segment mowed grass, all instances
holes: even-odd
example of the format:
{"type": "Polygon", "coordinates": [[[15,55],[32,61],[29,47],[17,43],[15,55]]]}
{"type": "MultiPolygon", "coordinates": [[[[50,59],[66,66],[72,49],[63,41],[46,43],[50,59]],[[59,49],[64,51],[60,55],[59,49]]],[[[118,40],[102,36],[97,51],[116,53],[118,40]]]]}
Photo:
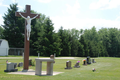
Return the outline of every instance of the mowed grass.
{"type": "MultiPolygon", "coordinates": [[[[7,73],[3,71],[6,70],[6,60],[10,61],[8,62],[20,63],[18,62],[23,62],[23,61],[22,57],[18,57],[18,56],[12,59],[11,57],[11,56],[4,59],[1,56],[0,59],[0,80],[120,80],[120,58],[104,57],[95,58],[95,59],[97,63],[92,63],[91,65],[87,65],[87,66],[82,65],[82,60],[86,58],[80,57],[75,57],[75,59],[55,59],[54,69],[52,70],[60,72],[65,72],[54,76],[35,76],[27,75],[11,74],[7,74],[7,73]],[[73,68],[68,70],[64,69],[66,66],[66,61],[69,60],[72,62],[72,68],[76,62],[79,61],[80,61],[80,68],[73,68]],[[97,70],[94,72],[92,72],[92,68],[94,68],[97,70]]],[[[46,62],[43,62],[42,69],[44,71],[46,71],[46,62]]],[[[32,56],[28,57],[34,61],[36,57],[32,56]]],[[[20,71],[24,68],[22,67],[18,67],[16,68],[20,71]]],[[[28,68],[30,69],[34,69],[35,71],[35,66],[31,66],[31,67],[28,68]]]]}

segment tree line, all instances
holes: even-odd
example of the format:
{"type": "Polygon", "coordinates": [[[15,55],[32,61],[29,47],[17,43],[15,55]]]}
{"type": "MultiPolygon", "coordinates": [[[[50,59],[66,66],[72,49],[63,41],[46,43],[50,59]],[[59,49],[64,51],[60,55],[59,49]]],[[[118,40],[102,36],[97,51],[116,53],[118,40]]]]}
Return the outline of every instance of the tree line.
{"type": "MultiPolygon", "coordinates": [[[[43,14],[39,13],[41,18],[32,20],[31,26],[31,30],[30,43],[30,55],[37,55],[37,53],[40,53],[41,56],[50,56],[50,55],[55,53],[57,57],[58,56],[73,56],[84,57],[88,56],[95,57],[105,57],[109,56],[112,57],[120,57],[120,30],[116,28],[102,28],[97,31],[94,25],[91,29],[87,29],[83,30],[83,29],[78,30],[73,28],[74,29],[63,29],[62,25],[58,31],[59,32],[55,32],[54,29],[54,25],[52,22],[49,17],[47,17],[43,14]]],[[[24,46],[24,37],[25,21],[23,18],[15,16],[15,12],[18,11],[17,5],[16,3],[14,4],[10,4],[10,6],[8,9],[7,13],[5,13],[3,17],[4,21],[4,25],[1,25],[0,28],[0,38],[8,40],[10,48],[23,48],[24,46]]],[[[35,11],[31,10],[32,13],[36,13],[35,11]]],[[[24,11],[25,10],[21,11],[24,12],[24,11]]]]}

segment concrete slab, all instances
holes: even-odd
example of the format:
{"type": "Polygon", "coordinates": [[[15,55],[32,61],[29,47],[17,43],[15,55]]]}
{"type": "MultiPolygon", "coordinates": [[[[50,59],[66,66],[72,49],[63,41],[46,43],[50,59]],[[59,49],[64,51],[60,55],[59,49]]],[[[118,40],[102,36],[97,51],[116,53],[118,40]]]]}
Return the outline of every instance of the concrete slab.
{"type": "MultiPolygon", "coordinates": [[[[7,74],[15,74],[28,75],[35,75],[35,70],[30,69],[26,71],[23,71],[11,72],[7,74]]],[[[42,71],[42,75],[40,76],[52,76],[50,75],[46,75],[46,71],[42,71]]],[[[61,73],[64,73],[62,72],[53,72],[53,75],[57,75],[61,73]]]]}

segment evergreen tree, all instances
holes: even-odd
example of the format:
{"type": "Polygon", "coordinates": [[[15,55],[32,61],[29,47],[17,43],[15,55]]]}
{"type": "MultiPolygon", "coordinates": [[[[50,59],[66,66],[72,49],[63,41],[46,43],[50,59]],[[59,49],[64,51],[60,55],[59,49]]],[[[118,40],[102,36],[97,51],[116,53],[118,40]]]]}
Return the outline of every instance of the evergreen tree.
{"type": "Polygon", "coordinates": [[[70,36],[71,48],[71,56],[77,56],[78,53],[79,41],[78,41],[80,33],[79,31],[75,29],[71,29],[70,33],[71,37],[70,36]]]}
{"type": "Polygon", "coordinates": [[[25,19],[21,18],[15,16],[15,12],[18,11],[17,4],[16,3],[14,4],[10,4],[10,8],[8,8],[8,12],[6,14],[5,13],[3,17],[4,21],[4,25],[1,25],[4,27],[3,36],[4,34],[4,39],[8,40],[10,48],[11,47],[17,47],[15,48],[22,47],[23,49],[24,45],[24,20],[25,19]]]}
{"type": "Polygon", "coordinates": [[[60,48],[62,49],[61,52],[60,56],[70,56],[71,54],[71,47],[70,36],[71,36],[68,30],[63,30],[63,28],[62,26],[59,30],[58,35],[59,35],[61,40],[61,44],[60,48]]]}
{"type": "Polygon", "coordinates": [[[79,41],[78,52],[77,56],[79,57],[83,57],[85,53],[84,49],[84,45],[82,45],[79,41]]]}
{"type": "Polygon", "coordinates": [[[109,34],[110,44],[109,51],[108,49],[109,56],[114,57],[118,54],[118,44],[117,33],[118,35],[117,31],[119,31],[115,28],[110,28],[109,30],[109,34]]]}
{"type": "Polygon", "coordinates": [[[81,35],[81,37],[79,41],[84,47],[83,46],[84,50],[83,54],[84,52],[83,56],[86,56],[84,57],[89,56],[89,51],[87,42],[85,41],[83,35],[81,35]]]}
{"type": "Polygon", "coordinates": [[[3,33],[4,29],[0,26],[0,39],[4,38],[3,37],[3,33]]]}
{"type": "Polygon", "coordinates": [[[34,29],[32,33],[33,34],[34,42],[33,41],[32,48],[34,49],[34,53],[40,53],[41,56],[50,56],[50,55],[55,53],[57,57],[58,55],[59,57],[61,49],[60,46],[60,41],[61,41],[57,33],[53,32],[53,28],[54,30],[53,25],[53,24],[51,20],[49,18],[42,14],[39,15],[42,16],[38,19],[36,25],[35,24],[34,29]],[[36,38],[34,38],[35,37],[36,35],[36,38]]]}

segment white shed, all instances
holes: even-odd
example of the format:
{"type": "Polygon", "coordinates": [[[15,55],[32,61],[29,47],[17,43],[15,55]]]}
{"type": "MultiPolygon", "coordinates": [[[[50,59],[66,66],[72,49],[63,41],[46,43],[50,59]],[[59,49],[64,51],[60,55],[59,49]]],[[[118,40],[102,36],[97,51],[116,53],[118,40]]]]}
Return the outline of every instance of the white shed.
{"type": "Polygon", "coordinates": [[[8,41],[4,39],[0,39],[0,56],[7,56],[8,54],[9,46],[8,41]]]}

